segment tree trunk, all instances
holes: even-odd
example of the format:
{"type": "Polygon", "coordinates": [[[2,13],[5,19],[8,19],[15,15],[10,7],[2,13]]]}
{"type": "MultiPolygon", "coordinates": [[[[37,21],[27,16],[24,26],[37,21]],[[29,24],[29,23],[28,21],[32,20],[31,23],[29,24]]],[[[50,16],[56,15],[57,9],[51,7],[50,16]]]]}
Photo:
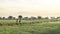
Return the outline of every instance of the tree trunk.
{"type": "Polygon", "coordinates": [[[21,19],[19,19],[19,23],[21,23],[21,19]]]}

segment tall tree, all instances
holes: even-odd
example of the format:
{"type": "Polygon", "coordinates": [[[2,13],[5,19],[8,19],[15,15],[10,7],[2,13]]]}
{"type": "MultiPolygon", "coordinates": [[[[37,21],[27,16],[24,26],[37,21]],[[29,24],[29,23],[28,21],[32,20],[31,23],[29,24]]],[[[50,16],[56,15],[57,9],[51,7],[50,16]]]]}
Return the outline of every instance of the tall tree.
{"type": "Polygon", "coordinates": [[[23,15],[19,15],[18,18],[19,20],[19,24],[21,22],[22,16],[23,15]]]}
{"type": "Polygon", "coordinates": [[[9,21],[11,19],[13,19],[13,16],[8,16],[9,21]]]}

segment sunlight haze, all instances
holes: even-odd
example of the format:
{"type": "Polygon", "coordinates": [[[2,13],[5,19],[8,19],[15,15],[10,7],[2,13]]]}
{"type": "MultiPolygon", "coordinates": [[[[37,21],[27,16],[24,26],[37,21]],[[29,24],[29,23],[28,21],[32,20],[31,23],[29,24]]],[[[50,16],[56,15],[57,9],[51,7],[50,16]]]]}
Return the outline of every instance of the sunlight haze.
{"type": "Polygon", "coordinates": [[[60,0],[0,0],[0,16],[5,16],[5,17],[10,15],[15,16],[21,15],[26,16],[60,16],[60,0]]]}

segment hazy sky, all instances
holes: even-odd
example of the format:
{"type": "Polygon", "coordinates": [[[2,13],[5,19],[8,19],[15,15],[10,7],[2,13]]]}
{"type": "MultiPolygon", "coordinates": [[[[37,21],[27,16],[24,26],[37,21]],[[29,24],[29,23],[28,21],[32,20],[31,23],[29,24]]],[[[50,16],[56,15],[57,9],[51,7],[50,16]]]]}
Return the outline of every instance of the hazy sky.
{"type": "Polygon", "coordinates": [[[60,0],[0,0],[0,16],[10,16],[8,15],[16,16],[20,15],[27,16],[32,16],[30,15],[35,16],[40,16],[38,15],[43,16],[60,16],[60,0]]]}

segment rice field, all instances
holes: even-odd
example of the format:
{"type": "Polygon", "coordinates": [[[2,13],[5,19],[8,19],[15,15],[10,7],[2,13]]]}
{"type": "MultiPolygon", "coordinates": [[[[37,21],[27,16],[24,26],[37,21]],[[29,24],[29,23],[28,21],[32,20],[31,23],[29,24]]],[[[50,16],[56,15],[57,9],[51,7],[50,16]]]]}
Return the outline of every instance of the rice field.
{"type": "MultiPolygon", "coordinates": [[[[54,22],[45,22],[44,20],[44,22],[41,20],[42,21],[38,20],[30,20],[32,21],[28,20],[22,20],[21,24],[22,23],[29,23],[27,24],[18,25],[10,26],[5,26],[7,25],[3,26],[0,26],[0,34],[60,34],[60,21],[54,22]],[[33,22],[35,24],[28,24],[32,22],[33,22]],[[36,22],[40,21],[39,22],[39,23],[36,22]]],[[[16,20],[0,20],[0,23],[4,24],[11,23],[16,23],[16,20]]]]}

